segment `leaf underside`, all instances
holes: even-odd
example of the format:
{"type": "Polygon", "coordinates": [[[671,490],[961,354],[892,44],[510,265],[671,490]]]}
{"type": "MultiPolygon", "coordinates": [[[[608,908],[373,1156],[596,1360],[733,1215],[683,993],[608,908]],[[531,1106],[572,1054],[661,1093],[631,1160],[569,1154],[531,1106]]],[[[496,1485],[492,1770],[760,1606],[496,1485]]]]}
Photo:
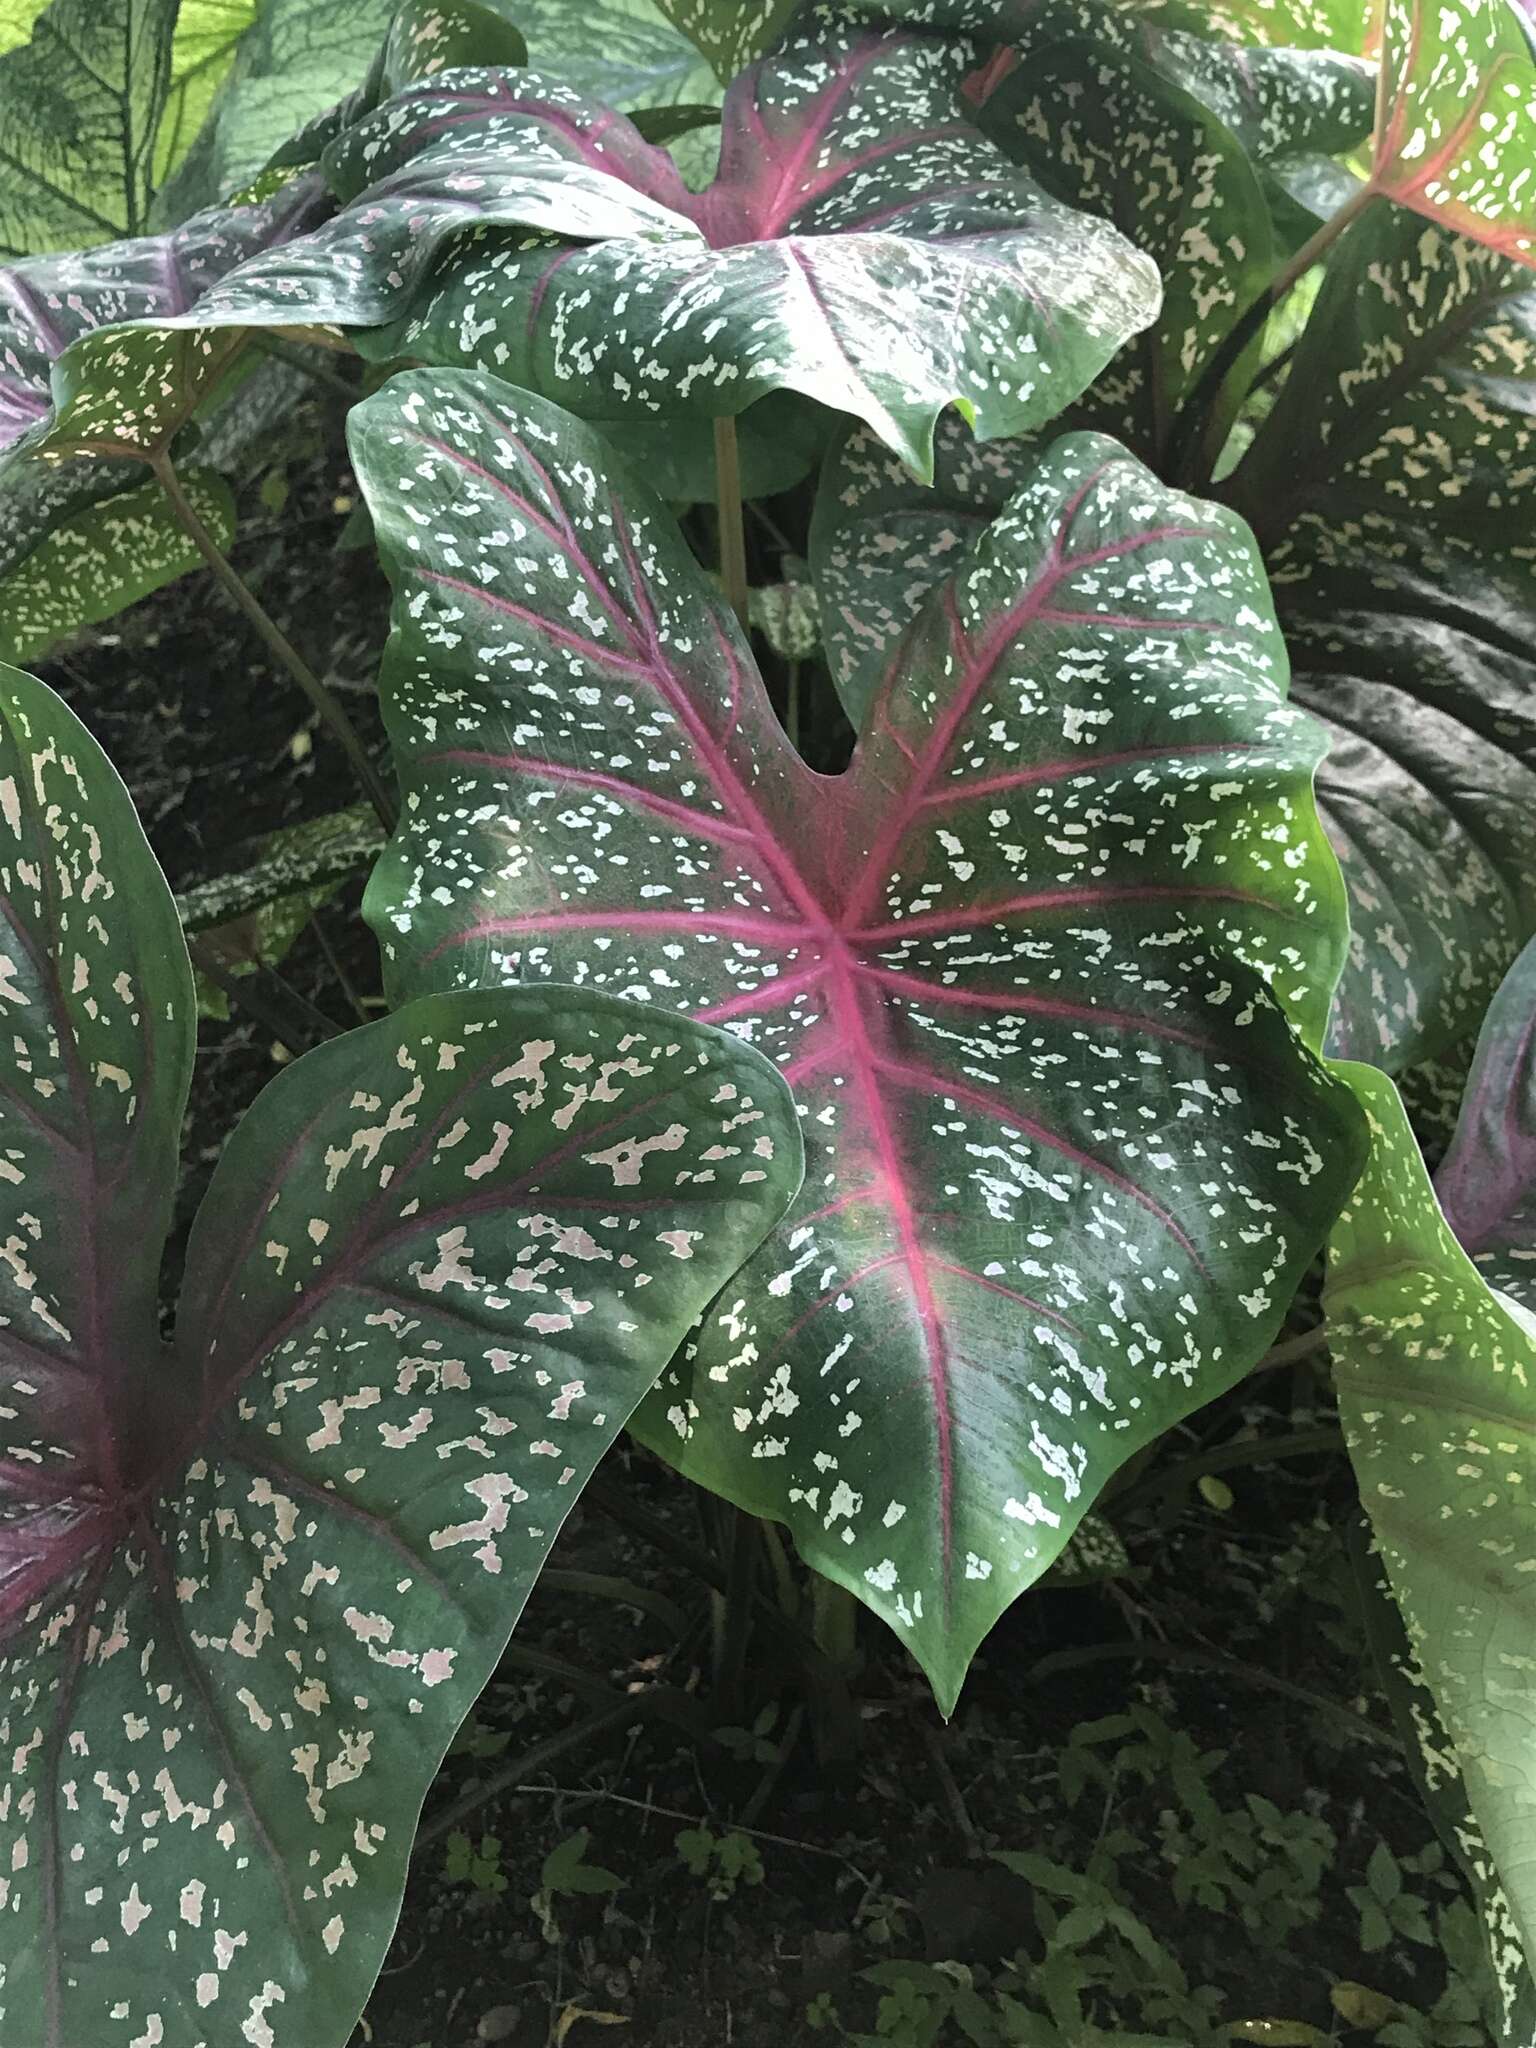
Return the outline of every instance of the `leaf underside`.
{"type": "MultiPolygon", "coordinates": [[[[1507,1297],[1492,1293],[1440,1214],[1405,1113],[1391,1081],[1368,1066],[1340,1067],[1372,1117],[1371,1160],[1331,1239],[1325,1307],[1340,1409],[1362,1496],[1413,1650],[1449,1733],[1470,1803],[1529,1955],[1536,1930],[1536,1897],[1530,1853],[1536,1814],[1531,1764],[1528,1664],[1535,1617],[1528,1564],[1536,1555],[1531,1444],[1536,1430],[1536,1321],[1507,1297]]],[[[1522,1962],[1508,1953],[1494,1956],[1509,1998],[1522,1962]]]]}
{"type": "Polygon", "coordinates": [[[1312,729],[1283,703],[1283,655],[1247,538],[1227,516],[1166,491],[1109,441],[1085,435],[1061,443],[897,650],[845,778],[812,776],[782,737],[732,622],[663,513],[569,415],[470,372],[401,377],[351,415],[353,451],[397,598],[381,689],[405,793],[404,821],[369,890],[395,997],[425,989],[551,977],[667,1003],[751,1037],[796,1087],[810,1155],[805,1191],[780,1232],[729,1288],[640,1418],[641,1433],[691,1476],[791,1528],[805,1556],[897,1626],[950,1704],[976,1643],[1009,1600],[1048,1566],[1112,1469],[1140,1443],[1241,1374],[1262,1346],[1353,1170],[1354,1120],[1302,1053],[1250,965],[1268,969],[1317,1036],[1343,938],[1336,870],[1309,812],[1312,729]]]}

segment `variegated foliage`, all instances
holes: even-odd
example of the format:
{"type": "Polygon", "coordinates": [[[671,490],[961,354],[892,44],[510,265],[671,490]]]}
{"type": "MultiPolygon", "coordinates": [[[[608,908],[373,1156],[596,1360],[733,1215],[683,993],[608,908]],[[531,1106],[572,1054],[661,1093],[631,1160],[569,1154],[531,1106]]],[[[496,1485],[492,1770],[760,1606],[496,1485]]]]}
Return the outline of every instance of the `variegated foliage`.
{"type": "Polygon", "coordinates": [[[1532,1843],[1536,1836],[1536,1766],[1530,1715],[1536,1567],[1536,1319],[1510,1296],[1492,1292],[1441,1213],[1393,1082],[1372,1068],[1341,1066],[1372,1118],[1371,1162],[1332,1237],[1325,1304],[1340,1409],[1361,1492],[1416,1661],[1434,1696],[1466,1793],[1519,1933],[1511,1942],[1491,1918],[1495,1961],[1509,2008],[1531,1997],[1521,1958],[1536,1944],[1532,1843]]]}
{"type": "Polygon", "coordinates": [[[897,1626],[950,1705],[976,1644],[1000,1611],[1047,1567],[1112,1470],[1139,1445],[1243,1374],[1263,1348],[1355,1170],[1357,1123],[1286,1025],[1290,1005],[1315,1044],[1343,947],[1339,880],[1309,803],[1318,735],[1284,700],[1284,656],[1252,547],[1230,516],[1170,492],[1102,436],[1062,440],[893,652],[846,777],[813,776],[785,740],[730,616],[663,511],[568,414],[478,374],[422,371],[397,379],[351,414],[353,451],[397,598],[381,686],[404,797],[402,824],[369,889],[393,993],[554,978],[666,1003],[750,1037],[796,1087],[810,1154],[805,1193],[779,1233],[723,1294],[637,1425],[684,1472],[791,1529],[805,1557],[897,1626]]]}
{"type": "MultiPolygon", "coordinates": [[[[1437,325],[1417,383],[1381,376],[1350,431],[1291,446],[1291,477],[1279,453],[1304,413],[1307,391],[1326,407],[1332,390],[1367,382],[1381,324],[1332,354],[1308,333],[1281,404],[1255,445],[1274,492],[1270,500],[1245,468],[1227,487],[1268,532],[1270,569],[1301,702],[1328,723],[1331,748],[1318,773],[1319,801],[1348,886],[1353,937],[1329,1032],[1333,1051],[1398,1069],[1464,1040],[1536,921],[1536,666],[1530,653],[1533,572],[1516,545],[1495,559],[1474,544],[1522,502],[1527,429],[1511,368],[1527,298],[1493,302],[1484,331],[1437,325]],[[1412,504],[1429,464],[1445,481],[1446,524],[1463,521],[1466,536],[1427,534],[1394,509],[1412,504]]],[[[900,630],[1037,460],[1034,438],[977,446],[956,421],[941,431],[937,496],[921,487],[868,436],[853,432],[829,460],[819,498],[812,553],[834,683],[857,721],[900,630]]],[[[1318,315],[1326,323],[1345,286],[1330,282],[1318,315]]],[[[1470,243],[1454,245],[1472,265],[1498,262],[1470,243]]],[[[1428,244],[1435,233],[1418,225],[1412,239],[1428,244]]]]}
{"type": "MultiPolygon", "coordinates": [[[[1355,59],[1318,52],[1248,50],[1157,25],[1147,14],[1094,0],[1057,0],[1050,6],[975,4],[914,11],[1009,38],[1010,48],[974,76],[967,90],[984,131],[1060,200],[1110,221],[1159,266],[1165,295],[1158,320],[1124,348],[1072,413],[1073,421],[1113,432],[1156,468],[1164,462],[1173,423],[1232,326],[1263,289],[1277,265],[1286,233],[1273,220],[1278,205],[1288,219],[1298,211],[1273,180],[1277,170],[1359,145],[1369,135],[1373,97],[1369,70],[1355,59]]],[[[1219,448],[1253,365],[1251,354],[1231,368],[1207,415],[1204,436],[1219,448]]]]}
{"type": "Polygon", "coordinates": [[[662,10],[708,59],[722,81],[727,83],[768,48],[793,15],[799,0],[658,0],[662,10]]]}
{"type": "MultiPolygon", "coordinates": [[[[500,129],[499,160],[526,162],[530,181],[557,151],[548,203],[526,205],[527,235],[486,237],[453,258],[419,313],[363,343],[366,353],[481,366],[594,417],[736,415],[765,393],[788,388],[866,420],[919,471],[927,468],[934,418],[952,402],[972,412],[982,436],[1014,431],[1056,413],[1157,310],[1155,269],[1106,223],[1060,206],[974,130],[957,95],[975,60],[963,42],[858,28],[835,6],[810,7],[774,54],[736,80],[725,101],[719,177],[700,195],[689,193],[664,153],[643,146],[625,121],[547,90],[526,75],[500,129]],[[614,224],[577,217],[576,198],[613,208],[614,224]]],[[[385,188],[425,157],[474,150],[486,115],[466,83],[458,106],[407,96],[353,147],[351,160],[385,188]]]]}
{"type": "Polygon", "coordinates": [[[9,1025],[0,1094],[0,1167],[8,1204],[0,1324],[0,2031],[9,2048],[192,2048],[237,2038],[273,2048],[343,2048],[394,1926],[416,1815],[437,1762],[496,1660],[570,1502],[693,1318],[770,1227],[800,1179],[800,1143],[787,1090],[755,1053],[714,1031],[588,992],[544,989],[430,999],[330,1043],[282,1073],[229,1141],[193,1231],[174,1343],[161,1342],[155,1297],[194,1037],[191,979],[174,906],[120,784],[87,734],[40,683],[9,669],[0,678],[0,995],[9,1025]]]}

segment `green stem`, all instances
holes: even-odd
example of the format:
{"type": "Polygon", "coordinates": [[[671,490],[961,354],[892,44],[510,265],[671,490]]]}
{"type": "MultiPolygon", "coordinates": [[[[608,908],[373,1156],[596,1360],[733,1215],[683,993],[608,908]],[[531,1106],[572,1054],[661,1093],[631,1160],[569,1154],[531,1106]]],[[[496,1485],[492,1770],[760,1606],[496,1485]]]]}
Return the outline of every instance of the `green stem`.
{"type": "Polygon", "coordinates": [[[831,1661],[845,1676],[851,1674],[857,1661],[857,1629],[858,1603],[846,1589],[817,1574],[811,1579],[813,1639],[831,1661]]]}
{"type": "Polygon", "coordinates": [[[329,393],[344,400],[349,407],[357,403],[362,394],[357,387],[327,367],[310,362],[300,349],[271,336],[252,336],[257,351],[288,365],[329,393]]]}
{"type": "Polygon", "coordinates": [[[714,1690],[719,1712],[732,1723],[745,1719],[745,1671],[754,1615],[759,1551],[755,1538],[754,1518],[740,1508],[728,1508],[727,1585],[724,1596],[717,1596],[719,1610],[715,1646],[714,1690]]]}
{"type": "Polygon", "coordinates": [[[1203,1477],[1247,1466],[1260,1466],[1296,1458],[1333,1455],[1343,1450],[1343,1438],[1338,1428],[1321,1428],[1274,1436],[1245,1439],[1200,1454],[1165,1468],[1114,1499],[1115,1514],[1174,1498],[1203,1477]]]}
{"type": "Polygon", "coordinates": [[[1188,477],[1185,469],[1215,454],[1201,446],[1210,411],[1228,377],[1278,305],[1380,194],[1372,182],[1366,182],[1318,228],[1305,244],[1278,272],[1239,318],[1206,365],[1175,421],[1168,449],[1166,474],[1174,480],[1201,486],[1210,476],[1188,477]]]}
{"type": "Polygon", "coordinates": [[[224,555],[184,491],[168,451],[162,451],[149,463],[181,523],[212,573],[258,633],[268,649],[294,679],[319,716],[345,752],[386,833],[393,831],[396,815],[395,806],[344,709],[333,694],[306,663],[224,555]]]}
{"type": "Polygon", "coordinates": [[[720,571],[726,597],[735,613],[744,635],[749,633],[748,604],[748,582],[738,444],[734,418],[722,417],[714,421],[719,533],[720,571]]]}

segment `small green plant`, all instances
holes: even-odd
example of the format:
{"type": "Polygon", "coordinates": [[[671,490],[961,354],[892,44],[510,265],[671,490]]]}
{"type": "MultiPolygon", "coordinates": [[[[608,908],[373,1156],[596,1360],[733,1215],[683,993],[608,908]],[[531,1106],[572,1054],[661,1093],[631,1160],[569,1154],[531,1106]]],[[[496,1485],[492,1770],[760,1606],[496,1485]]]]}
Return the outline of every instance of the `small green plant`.
{"type": "Polygon", "coordinates": [[[501,1865],[502,1844],[499,1837],[487,1833],[476,1839],[461,1831],[453,1831],[446,1839],[443,1872],[448,1883],[469,1885],[476,1891],[487,1896],[499,1896],[507,1891],[509,1881],[501,1865]]]}
{"type": "Polygon", "coordinates": [[[623,1889],[623,1880],[616,1873],[585,1860],[591,1830],[581,1828],[558,1844],[543,1860],[539,1887],[529,1900],[547,1943],[559,1943],[561,1933],[556,1910],[560,1900],[606,1896],[623,1889]]]}
{"type": "MultiPolygon", "coordinates": [[[[1347,1895],[1360,1915],[1360,1945],[1367,1955],[1385,1948],[1397,1937],[1425,1946],[1432,1945],[1435,1937],[1429,1921],[1427,1904],[1419,1895],[1407,1889],[1404,1882],[1405,1867],[1413,1874],[1425,1874],[1426,1866],[1423,1857],[1406,1864],[1395,1857],[1386,1842],[1378,1842],[1367,1861],[1365,1884],[1348,1886],[1347,1895]]],[[[1438,1870],[1441,1858],[1437,1845],[1431,1845],[1427,1870],[1438,1870]]]]}
{"type": "Polygon", "coordinates": [[[757,1844],[744,1834],[733,1830],[717,1836],[705,1827],[685,1829],[677,1835],[674,1844],[678,1857],[690,1874],[704,1884],[712,1900],[724,1901],[734,1897],[739,1888],[751,1888],[763,1884],[764,1868],[757,1844]]]}

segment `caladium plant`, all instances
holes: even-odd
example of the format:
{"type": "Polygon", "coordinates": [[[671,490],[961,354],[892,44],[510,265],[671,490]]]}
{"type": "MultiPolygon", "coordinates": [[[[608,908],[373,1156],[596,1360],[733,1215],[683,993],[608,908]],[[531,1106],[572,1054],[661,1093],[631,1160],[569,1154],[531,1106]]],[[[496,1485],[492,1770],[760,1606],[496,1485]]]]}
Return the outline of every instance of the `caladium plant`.
{"type": "Polygon", "coordinates": [[[1287,1007],[1316,1044],[1341,946],[1337,874],[1310,807],[1315,730],[1284,702],[1284,655],[1249,538],[1230,516],[1167,491],[1109,440],[1085,434],[1058,443],[893,652],[845,777],[811,775],[779,730],[741,637],[665,514],[570,415],[473,372],[401,376],[351,414],[352,449],[397,598],[381,687],[404,796],[403,824],[369,888],[393,994],[551,978],[666,1003],[751,1037],[796,1087],[810,1152],[805,1191],[778,1233],[727,1290],[637,1424],[681,1469],[792,1530],[805,1557],[894,1623],[951,1705],[975,1646],[1005,1605],[1047,1568],[1112,1470],[1138,1446],[1247,1370],[1263,1349],[1359,1162],[1353,1110],[1290,1032],[1287,1007]]]}
{"type": "MultiPolygon", "coordinates": [[[[519,118],[530,168],[558,147],[568,199],[588,189],[620,217],[611,228],[531,202],[524,219],[541,237],[501,238],[455,259],[420,311],[363,344],[369,354],[478,365],[592,416],[734,416],[766,393],[787,388],[864,419],[925,474],[935,419],[958,403],[984,437],[1018,430],[1059,410],[1157,310],[1155,270],[1107,224],[1059,205],[974,130],[959,96],[975,55],[962,43],[864,28],[835,6],[808,7],[773,53],[734,81],[723,109],[720,173],[702,194],[689,193],[665,153],[649,148],[612,112],[568,103],[533,79],[518,83],[519,118]],[[624,208],[644,209],[625,227],[624,208]]],[[[427,135],[457,122],[466,144],[484,113],[467,82],[453,99],[406,96],[351,153],[372,175],[403,176],[427,135]]]]}
{"type": "Polygon", "coordinates": [[[8,1209],[0,1309],[0,1809],[7,1851],[0,1887],[0,2029],[17,2048],[146,2041],[177,2048],[236,2038],[277,2048],[342,2048],[378,1968],[396,1915],[417,1811],[438,1760],[497,1659],[564,1514],[690,1322],[771,1226],[801,1178],[800,1140],[786,1088],[759,1055],[719,1032],[589,991],[549,988],[431,998],[333,1041],[281,1073],[229,1141],[193,1230],[173,1342],[160,1339],[155,1302],[194,1038],[192,979],[174,907],[123,789],[86,731],[43,685],[0,671],[0,879],[7,929],[0,965],[9,1024],[0,1102],[8,1209]]]}

